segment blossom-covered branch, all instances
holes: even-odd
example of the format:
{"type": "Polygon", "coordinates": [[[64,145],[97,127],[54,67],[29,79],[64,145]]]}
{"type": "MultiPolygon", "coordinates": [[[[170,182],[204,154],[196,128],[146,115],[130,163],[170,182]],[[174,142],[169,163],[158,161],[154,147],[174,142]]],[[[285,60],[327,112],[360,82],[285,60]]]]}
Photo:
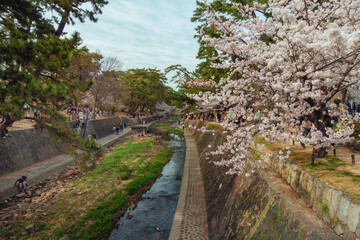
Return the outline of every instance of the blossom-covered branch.
{"type": "Polygon", "coordinates": [[[219,105],[228,110],[223,126],[233,132],[226,143],[218,147],[216,154],[232,152],[232,158],[216,163],[220,165],[232,166],[229,173],[240,173],[244,171],[249,154],[249,149],[254,136],[259,134],[269,141],[275,140],[292,139],[313,146],[315,155],[322,158],[326,153],[325,148],[350,141],[353,130],[352,122],[353,118],[346,110],[343,104],[334,101],[334,97],[347,88],[354,85],[360,86],[360,0],[344,0],[319,2],[306,0],[296,0],[292,1],[271,1],[264,5],[254,3],[253,7],[238,5],[237,9],[244,18],[224,20],[219,12],[208,12],[208,22],[221,33],[221,38],[204,37],[208,44],[223,53],[218,56],[221,63],[213,64],[214,68],[227,69],[231,73],[215,85],[215,90],[192,95],[202,109],[213,110],[219,105]],[[305,136],[304,130],[310,131],[311,135],[305,136]],[[338,122],[337,128],[333,129],[333,122],[338,122]]]}

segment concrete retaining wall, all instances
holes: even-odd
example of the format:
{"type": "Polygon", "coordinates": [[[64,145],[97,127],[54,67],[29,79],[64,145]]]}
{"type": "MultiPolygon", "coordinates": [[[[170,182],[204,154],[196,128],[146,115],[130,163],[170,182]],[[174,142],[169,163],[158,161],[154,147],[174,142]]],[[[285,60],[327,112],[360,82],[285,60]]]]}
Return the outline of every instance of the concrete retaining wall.
{"type": "Polygon", "coordinates": [[[85,135],[86,136],[91,133],[94,132],[96,133],[98,139],[101,138],[102,138],[113,133],[113,127],[120,124],[120,119],[117,117],[113,117],[111,118],[96,120],[89,121],[87,124],[85,135]]]}
{"type": "Polygon", "coordinates": [[[157,116],[153,117],[141,118],[142,119],[136,118],[137,125],[138,124],[146,124],[154,121],[159,120],[163,118],[162,116],[157,116]]]}
{"type": "Polygon", "coordinates": [[[53,157],[62,153],[51,140],[51,138],[47,131],[40,131],[33,129],[25,129],[27,130],[11,131],[10,134],[12,136],[5,139],[0,139],[0,175],[20,169],[36,163],[53,157]]]}
{"type": "MultiPolygon", "coordinates": [[[[323,220],[329,224],[342,239],[351,240],[360,239],[360,205],[356,202],[351,197],[345,196],[343,192],[339,190],[326,185],[326,183],[307,173],[304,169],[288,160],[282,160],[278,158],[276,152],[271,152],[270,155],[271,155],[269,163],[271,167],[287,181],[295,191],[300,194],[301,198],[321,216],[323,220]]],[[[265,152],[264,145],[255,143],[257,149],[261,152],[265,152]]]]}

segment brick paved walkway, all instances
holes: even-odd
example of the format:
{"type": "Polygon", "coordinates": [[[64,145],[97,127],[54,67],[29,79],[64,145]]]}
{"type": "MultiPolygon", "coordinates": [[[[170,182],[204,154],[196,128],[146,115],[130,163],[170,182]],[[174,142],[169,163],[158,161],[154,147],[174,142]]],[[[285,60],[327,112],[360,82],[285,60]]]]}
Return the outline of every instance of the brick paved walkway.
{"type": "Polygon", "coordinates": [[[185,130],[186,148],[186,156],[185,161],[182,181],[178,203],[172,226],[169,239],[172,240],[197,240],[208,239],[208,233],[206,207],[204,188],[200,168],[199,157],[197,151],[195,142],[189,130],[185,130]]]}

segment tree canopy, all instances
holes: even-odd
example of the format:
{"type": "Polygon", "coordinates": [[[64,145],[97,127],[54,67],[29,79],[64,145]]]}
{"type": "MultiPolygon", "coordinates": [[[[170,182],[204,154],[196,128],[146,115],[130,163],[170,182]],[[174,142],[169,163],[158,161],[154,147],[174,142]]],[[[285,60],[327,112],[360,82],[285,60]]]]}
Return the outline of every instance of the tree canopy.
{"type": "Polygon", "coordinates": [[[177,94],[177,98],[182,100],[183,104],[178,103],[177,105],[183,107],[186,105],[184,112],[192,112],[196,109],[194,100],[187,97],[188,94],[194,94],[205,91],[211,90],[211,88],[202,86],[202,89],[198,86],[196,87],[185,84],[187,82],[194,82],[195,79],[200,79],[205,82],[210,81],[219,82],[221,78],[228,76],[229,72],[227,69],[214,67],[218,64],[229,61],[236,61],[236,55],[223,56],[223,52],[213,46],[206,41],[207,36],[214,39],[221,38],[222,31],[218,29],[208,22],[207,16],[210,10],[216,11],[224,21],[231,18],[240,19],[243,17],[234,4],[240,4],[244,5],[253,3],[249,0],[213,0],[206,3],[203,1],[196,1],[197,6],[191,19],[191,21],[198,24],[195,30],[197,32],[195,36],[199,45],[197,56],[197,58],[201,61],[193,72],[188,71],[188,70],[180,65],[173,65],[168,67],[165,71],[166,73],[175,72],[173,79],[179,82],[179,90],[177,94]]]}
{"type": "Polygon", "coordinates": [[[91,82],[84,72],[73,71],[78,59],[96,63],[97,57],[84,50],[77,50],[81,42],[78,32],[69,37],[64,37],[64,29],[66,24],[73,23],[76,19],[83,21],[88,18],[92,21],[96,21],[96,14],[101,13],[101,7],[107,4],[107,0],[81,0],[59,1],[43,0],[39,1],[23,0],[3,0],[0,5],[1,16],[0,21],[0,110],[6,119],[0,128],[0,134],[15,121],[24,118],[29,108],[36,109],[41,113],[40,117],[35,119],[36,127],[48,129],[52,136],[70,145],[76,142],[77,147],[87,148],[96,145],[88,144],[79,144],[80,141],[73,141],[76,137],[67,126],[65,119],[59,112],[65,102],[75,97],[77,91],[85,91],[91,86],[91,82]]]}
{"type": "MultiPolygon", "coordinates": [[[[277,1],[264,4],[234,5],[241,18],[223,18],[223,12],[216,9],[206,13],[207,22],[215,28],[221,36],[215,37],[205,32],[202,36],[209,46],[224,54],[217,56],[222,62],[213,66],[229,71],[229,75],[221,79],[215,87],[215,92],[202,92],[193,96],[202,109],[212,111],[219,105],[229,109],[224,126],[233,133],[228,142],[217,149],[213,154],[234,153],[233,157],[216,164],[230,166],[230,173],[240,173],[245,171],[245,159],[247,161],[252,138],[259,133],[267,140],[293,139],[313,146],[315,155],[324,156],[324,149],[332,144],[340,144],[349,141],[353,131],[352,118],[342,106],[333,102],[333,96],[350,86],[360,85],[360,45],[359,41],[360,27],[359,1],[311,1],[295,0],[293,1],[277,1]],[[311,129],[311,136],[303,137],[303,131],[307,128],[311,129]],[[337,128],[333,129],[332,123],[338,120],[337,128]],[[235,61],[231,60],[234,55],[235,61]]],[[[200,87],[204,82],[196,81],[200,87]]],[[[289,150],[281,153],[291,154],[289,150]]]]}
{"type": "Polygon", "coordinates": [[[96,108],[101,108],[111,106],[117,106],[122,101],[126,94],[121,80],[124,73],[121,69],[122,68],[122,64],[117,58],[113,57],[107,57],[101,61],[101,66],[98,72],[94,76],[93,80],[94,84],[88,92],[83,98],[87,98],[91,99],[86,101],[96,108]]]}
{"type": "Polygon", "coordinates": [[[142,112],[146,109],[152,112],[155,112],[156,103],[160,102],[165,101],[166,93],[166,89],[165,83],[166,79],[164,74],[160,72],[160,70],[150,68],[146,69],[145,68],[141,69],[130,69],[124,73],[123,80],[124,86],[127,90],[129,95],[127,100],[128,110],[128,114],[133,114],[138,111],[142,112]]]}

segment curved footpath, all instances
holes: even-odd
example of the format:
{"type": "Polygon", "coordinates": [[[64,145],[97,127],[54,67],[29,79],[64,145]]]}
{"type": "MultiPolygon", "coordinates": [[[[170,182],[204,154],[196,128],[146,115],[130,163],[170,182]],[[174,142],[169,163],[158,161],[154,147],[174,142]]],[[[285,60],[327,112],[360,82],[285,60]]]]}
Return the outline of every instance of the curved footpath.
{"type": "MultiPolygon", "coordinates": [[[[0,176],[0,201],[12,197],[18,193],[18,189],[14,185],[15,181],[19,178],[24,175],[28,177],[27,181],[30,187],[34,185],[50,176],[50,175],[60,171],[66,167],[74,165],[74,161],[72,157],[68,155],[62,154],[43,161],[37,163],[22,169],[9,173],[0,176]]],[[[131,128],[127,128],[118,135],[109,135],[96,141],[97,143],[106,148],[114,144],[122,137],[126,135],[131,132],[131,128]]]]}
{"type": "Polygon", "coordinates": [[[205,198],[204,187],[200,167],[199,158],[194,138],[193,137],[189,130],[185,130],[186,150],[186,154],[180,193],[177,207],[173,221],[171,230],[169,240],[191,240],[195,239],[199,240],[204,239],[208,239],[208,235],[207,218],[205,198]]]}
{"type": "MultiPolygon", "coordinates": [[[[28,177],[27,181],[30,187],[38,183],[53,174],[60,171],[68,166],[72,166],[75,164],[73,159],[70,155],[62,154],[40,162],[19,170],[5,174],[0,176],[0,202],[15,195],[18,193],[18,189],[14,185],[15,181],[19,178],[24,175],[28,177]]],[[[129,127],[123,130],[119,135],[112,134],[95,141],[99,144],[105,148],[109,147],[117,143],[119,139],[131,132],[133,128],[129,127]]],[[[155,120],[141,126],[144,127],[149,127],[160,120],[155,120]]],[[[109,127],[112,129],[112,126],[109,127]]]]}
{"type": "MultiPolygon", "coordinates": [[[[18,191],[14,184],[17,179],[24,175],[28,177],[27,179],[30,187],[45,179],[50,176],[50,175],[60,171],[66,167],[74,165],[74,161],[72,157],[66,154],[62,154],[38,163],[32,165],[14,172],[8,173],[0,176],[0,201],[2,201],[13,196],[17,194],[18,191]]],[[[118,135],[112,134],[98,140],[96,140],[97,143],[106,148],[115,144],[118,140],[132,131],[132,127],[128,127],[122,132],[118,135]]],[[[156,120],[140,126],[143,127],[149,127],[160,120],[156,120]]]]}

